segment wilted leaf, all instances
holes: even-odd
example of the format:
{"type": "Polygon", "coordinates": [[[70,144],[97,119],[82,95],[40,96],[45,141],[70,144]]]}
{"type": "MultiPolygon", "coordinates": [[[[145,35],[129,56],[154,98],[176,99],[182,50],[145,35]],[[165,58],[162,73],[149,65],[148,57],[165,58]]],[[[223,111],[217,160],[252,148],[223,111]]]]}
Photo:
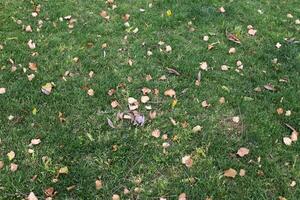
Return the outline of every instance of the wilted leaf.
{"type": "Polygon", "coordinates": [[[120,200],[120,196],[116,194],[115,193],[112,197],[112,200],[120,200]]]}
{"type": "Polygon", "coordinates": [[[114,126],[112,121],[108,118],[107,119],[108,124],[111,128],[115,128],[115,126],[114,126]]]}
{"type": "Polygon", "coordinates": [[[220,7],[219,9],[218,7],[218,11],[221,13],[225,13],[225,11],[224,7],[220,7]]]}
{"type": "Polygon", "coordinates": [[[146,103],[151,99],[147,96],[143,96],[142,95],[141,100],[142,103],[146,103]]]}
{"type": "Polygon", "coordinates": [[[56,193],[53,187],[50,187],[44,190],[44,195],[45,193],[46,197],[53,197],[56,193]]]}
{"type": "Polygon", "coordinates": [[[240,169],[239,174],[241,177],[245,176],[246,175],[246,171],[244,169],[240,169]]]}
{"type": "Polygon", "coordinates": [[[31,61],[28,65],[29,69],[34,70],[32,71],[37,71],[37,64],[35,63],[31,63],[31,61]]]}
{"type": "Polygon", "coordinates": [[[172,68],[166,68],[170,74],[174,74],[178,76],[180,76],[180,73],[174,69],[172,68]]]}
{"type": "Polygon", "coordinates": [[[276,91],[276,90],[273,85],[269,84],[265,84],[267,85],[264,85],[264,88],[270,91],[276,91]]]}
{"type": "Polygon", "coordinates": [[[239,116],[234,116],[232,119],[233,122],[235,123],[239,123],[240,121],[240,120],[239,116]]]}
{"type": "Polygon", "coordinates": [[[201,62],[200,65],[200,69],[207,71],[208,70],[208,66],[207,62],[201,62]]]}
{"type": "Polygon", "coordinates": [[[249,149],[248,149],[244,147],[240,148],[237,152],[237,155],[241,156],[239,157],[244,157],[244,156],[249,154],[249,149]]]}
{"type": "Polygon", "coordinates": [[[36,48],[36,44],[31,40],[29,40],[27,44],[30,49],[35,49],[36,48]]]}
{"type": "Polygon", "coordinates": [[[93,89],[89,89],[87,92],[88,95],[90,96],[94,96],[94,92],[95,93],[93,89]]]}
{"type": "Polygon", "coordinates": [[[4,165],[4,162],[2,161],[0,161],[0,170],[3,169],[4,165]]]}
{"type": "Polygon", "coordinates": [[[111,107],[114,108],[118,107],[119,105],[119,103],[115,100],[111,102],[111,107]]]}
{"type": "Polygon", "coordinates": [[[229,168],[229,169],[224,171],[224,176],[227,177],[231,178],[235,178],[236,174],[237,176],[237,171],[235,169],[229,168]]]}
{"type": "Polygon", "coordinates": [[[192,131],[195,133],[200,132],[201,131],[203,127],[202,127],[199,125],[198,125],[194,127],[192,131]]]}
{"type": "Polygon", "coordinates": [[[178,198],[178,200],[187,200],[187,196],[186,193],[181,193],[178,198]]]}

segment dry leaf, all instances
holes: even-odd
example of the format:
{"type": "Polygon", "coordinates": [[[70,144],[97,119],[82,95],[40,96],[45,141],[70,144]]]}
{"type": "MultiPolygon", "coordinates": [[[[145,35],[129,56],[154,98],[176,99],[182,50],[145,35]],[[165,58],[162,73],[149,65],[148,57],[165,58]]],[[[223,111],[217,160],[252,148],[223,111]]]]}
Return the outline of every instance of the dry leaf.
{"type": "Polygon", "coordinates": [[[241,156],[239,157],[244,157],[244,156],[249,154],[249,149],[248,149],[244,147],[240,148],[237,152],[237,155],[241,156]]]}
{"type": "Polygon", "coordinates": [[[30,49],[35,49],[36,48],[36,44],[31,40],[29,40],[27,44],[30,49]]]}
{"type": "Polygon", "coordinates": [[[128,104],[133,104],[137,103],[137,100],[135,98],[131,97],[129,97],[128,100],[128,104]]]}
{"type": "Polygon", "coordinates": [[[244,169],[240,169],[239,174],[241,177],[245,176],[246,175],[246,171],[244,169]]]}
{"type": "Polygon", "coordinates": [[[30,192],[30,193],[27,198],[27,200],[38,200],[38,199],[33,192],[30,192]]]}
{"type": "Polygon", "coordinates": [[[104,11],[104,10],[100,12],[100,16],[105,19],[108,20],[111,18],[109,17],[107,11],[104,11]]]}
{"type": "Polygon", "coordinates": [[[282,45],[278,42],[278,44],[277,42],[275,46],[277,46],[275,47],[279,49],[279,47],[280,49],[282,45]]]}
{"type": "Polygon", "coordinates": [[[224,7],[220,7],[219,9],[218,7],[218,11],[221,13],[225,13],[225,11],[224,7]]]}
{"type": "Polygon", "coordinates": [[[111,107],[114,108],[118,107],[119,105],[119,103],[115,100],[111,102],[111,107]]]}
{"type": "Polygon", "coordinates": [[[68,167],[65,166],[65,167],[60,168],[58,172],[60,174],[68,174],[69,172],[68,167]]]}
{"type": "Polygon", "coordinates": [[[240,120],[239,116],[234,116],[232,119],[233,122],[235,123],[239,123],[240,121],[240,120]]]}
{"type": "Polygon", "coordinates": [[[185,155],[187,156],[182,157],[182,164],[183,164],[187,165],[185,166],[189,168],[192,167],[193,163],[193,161],[190,155],[185,155]]]}
{"type": "Polygon", "coordinates": [[[53,86],[51,83],[46,83],[46,84],[42,86],[41,90],[44,94],[49,95],[51,93],[53,86]]]}
{"type": "Polygon", "coordinates": [[[195,134],[196,133],[201,131],[203,127],[202,127],[199,125],[195,126],[192,130],[195,134]]]}
{"type": "Polygon", "coordinates": [[[221,68],[222,71],[228,71],[229,70],[229,66],[225,65],[222,65],[221,68]]]}
{"type": "Polygon", "coordinates": [[[237,171],[235,169],[229,168],[229,169],[224,171],[224,176],[227,177],[231,178],[235,178],[236,174],[237,176],[237,171]]]}
{"type": "Polygon", "coordinates": [[[31,141],[31,145],[37,145],[41,143],[41,140],[39,139],[32,139],[31,141]]]}
{"type": "Polygon", "coordinates": [[[160,130],[158,129],[154,129],[156,130],[152,131],[152,136],[156,138],[159,138],[160,136],[160,130]]]}
{"type": "Polygon", "coordinates": [[[130,15],[128,14],[126,14],[121,18],[126,22],[130,19],[130,15]]]}
{"type": "Polygon", "coordinates": [[[7,156],[10,162],[12,160],[15,158],[15,152],[13,151],[9,151],[11,152],[7,153],[7,156]]]}
{"type": "Polygon", "coordinates": [[[178,198],[178,200],[187,200],[187,198],[186,193],[181,193],[178,198]]]}
{"type": "Polygon", "coordinates": [[[4,87],[0,88],[0,94],[5,94],[6,92],[6,88],[2,88],[4,87]]]}
{"type": "Polygon", "coordinates": [[[257,30],[253,29],[249,29],[248,32],[249,35],[254,36],[256,35],[257,30]]]}
{"type": "Polygon", "coordinates": [[[141,100],[142,103],[146,103],[151,99],[147,96],[143,96],[142,95],[141,100]]]}
{"type": "Polygon", "coordinates": [[[206,100],[204,101],[202,101],[201,104],[203,108],[207,108],[211,106],[206,100]]]}
{"type": "Polygon", "coordinates": [[[25,27],[25,31],[28,32],[32,32],[32,29],[30,25],[28,25],[25,27]]]}
{"type": "Polygon", "coordinates": [[[293,142],[296,142],[298,138],[299,133],[298,132],[297,130],[290,125],[289,124],[285,124],[286,126],[292,130],[292,132],[290,138],[293,142]]]}
{"type": "Polygon", "coordinates": [[[284,109],[282,108],[277,108],[276,111],[278,115],[282,115],[284,113],[284,109]]]}
{"type": "Polygon", "coordinates": [[[242,43],[240,41],[237,37],[237,36],[231,33],[230,32],[227,36],[228,40],[229,40],[235,43],[240,44],[242,43]]]}
{"type": "Polygon", "coordinates": [[[100,190],[103,186],[102,181],[100,180],[96,180],[95,182],[95,186],[96,190],[100,190]]]}
{"type": "Polygon", "coordinates": [[[169,45],[168,44],[165,48],[166,53],[167,52],[171,52],[172,50],[171,46],[169,45]]]}
{"type": "Polygon", "coordinates": [[[291,116],[291,112],[292,111],[288,110],[285,112],[285,116],[291,116]]]}
{"type": "Polygon", "coordinates": [[[273,85],[269,84],[265,84],[267,85],[264,85],[264,88],[270,91],[276,91],[276,90],[273,85]]]}
{"type": "Polygon", "coordinates": [[[283,140],[284,144],[288,146],[290,146],[292,144],[292,140],[288,137],[284,137],[283,140]]]}
{"type": "Polygon", "coordinates": [[[120,196],[116,194],[115,193],[112,197],[112,200],[120,200],[120,196]]]}
{"type": "Polygon", "coordinates": [[[44,190],[45,197],[46,196],[47,197],[51,197],[55,196],[56,193],[53,187],[50,187],[44,190]]]}
{"type": "Polygon", "coordinates": [[[209,39],[209,35],[208,37],[207,35],[203,37],[203,39],[204,41],[208,41],[209,39]]]}
{"type": "Polygon", "coordinates": [[[236,53],[236,48],[232,47],[231,47],[228,52],[230,53],[228,54],[232,54],[236,53]]]}
{"type": "Polygon", "coordinates": [[[4,165],[4,162],[2,161],[0,161],[0,170],[3,169],[4,165]]]}
{"type": "Polygon", "coordinates": [[[200,69],[207,71],[208,70],[208,66],[207,62],[201,62],[200,65],[200,69]]]}
{"type": "Polygon", "coordinates": [[[11,171],[13,172],[17,171],[18,167],[18,165],[14,163],[11,163],[10,168],[11,171]]]}
{"type": "Polygon", "coordinates": [[[95,93],[93,89],[89,89],[87,92],[88,95],[90,96],[94,96],[94,92],[95,93]]]}
{"type": "Polygon", "coordinates": [[[164,94],[165,96],[174,97],[176,94],[175,90],[171,89],[169,89],[165,91],[164,94]]]}
{"type": "Polygon", "coordinates": [[[222,96],[219,100],[220,105],[221,104],[224,104],[225,102],[225,98],[223,97],[222,96]]]}

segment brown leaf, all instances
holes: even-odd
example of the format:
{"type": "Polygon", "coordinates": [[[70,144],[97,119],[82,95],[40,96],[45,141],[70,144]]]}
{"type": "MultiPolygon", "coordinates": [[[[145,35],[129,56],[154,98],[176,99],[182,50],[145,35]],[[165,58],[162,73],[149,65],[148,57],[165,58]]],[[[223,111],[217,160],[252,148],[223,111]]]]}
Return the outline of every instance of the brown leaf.
{"type": "Polygon", "coordinates": [[[282,115],[284,113],[284,109],[282,108],[277,108],[276,111],[278,115],[282,115]]]}
{"type": "Polygon", "coordinates": [[[95,93],[93,89],[89,89],[87,92],[88,95],[90,96],[94,96],[95,93]]]}
{"type": "Polygon", "coordinates": [[[128,14],[126,14],[121,18],[126,22],[130,19],[130,15],[128,14]]]}
{"type": "Polygon", "coordinates": [[[235,178],[236,174],[237,176],[237,171],[235,169],[229,168],[229,169],[224,171],[224,176],[227,177],[231,178],[235,178]]]}
{"type": "Polygon", "coordinates": [[[27,44],[30,49],[35,49],[36,48],[36,44],[31,40],[29,40],[27,44]]]}
{"type": "Polygon", "coordinates": [[[100,12],[100,16],[105,19],[108,20],[111,18],[109,17],[107,11],[103,10],[100,12]]]}
{"type": "Polygon", "coordinates": [[[171,89],[169,89],[165,91],[164,94],[165,96],[174,97],[176,94],[175,90],[171,89]]]}
{"type": "Polygon", "coordinates": [[[36,145],[40,144],[41,140],[39,139],[32,139],[31,141],[31,145],[36,145]]]}
{"type": "Polygon", "coordinates": [[[46,188],[44,191],[45,196],[46,194],[46,197],[53,197],[56,193],[53,187],[48,187],[50,188],[46,188]]]}
{"type": "Polygon", "coordinates": [[[155,119],[157,114],[156,111],[150,111],[149,114],[149,118],[151,119],[155,119]]]}
{"type": "Polygon", "coordinates": [[[240,169],[239,174],[241,177],[245,176],[246,175],[246,171],[244,169],[240,169]]]}
{"type": "Polygon", "coordinates": [[[119,105],[119,103],[115,100],[111,102],[111,107],[114,108],[118,107],[119,105]]]}
{"type": "Polygon", "coordinates": [[[116,194],[115,193],[112,197],[112,200],[120,200],[120,196],[116,194]]]}
{"type": "Polygon", "coordinates": [[[244,156],[249,154],[249,149],[248,149],[244,147],[243,147],[239,149],[236,154],[240,156],[240,157],[244,157],[244,156]]]}
{"type": "Polygon", "coordinates": [[[178,198],[178,200],[187,200],[187,196],[186,193],[181,193],[178,198]]]}

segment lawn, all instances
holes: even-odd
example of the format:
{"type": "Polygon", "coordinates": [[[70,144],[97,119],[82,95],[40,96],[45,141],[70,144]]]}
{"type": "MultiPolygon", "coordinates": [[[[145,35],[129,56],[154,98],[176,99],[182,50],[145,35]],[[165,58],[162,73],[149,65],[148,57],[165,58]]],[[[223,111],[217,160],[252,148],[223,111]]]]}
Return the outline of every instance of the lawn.
{"type": "Polygon", "coordinates": [[[225,0],[87,0],[52,1],[48,0],[1,0],[0,6],[0,200],[30,199],[99,199],[216,200],[270,200],[300,200],[300,147],[297,138],[300,125],[300,9],[298,0],[225,0]]]}

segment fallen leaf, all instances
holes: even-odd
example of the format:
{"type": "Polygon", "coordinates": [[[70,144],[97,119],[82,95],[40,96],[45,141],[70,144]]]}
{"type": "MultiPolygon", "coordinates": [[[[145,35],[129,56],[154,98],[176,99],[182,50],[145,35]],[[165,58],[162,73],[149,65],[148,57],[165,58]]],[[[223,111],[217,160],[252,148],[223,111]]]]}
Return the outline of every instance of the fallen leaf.
{"type": "Polygon", "coordinates": [[[206,101],[202,101],[201,104],[203,108],[207,108],[211,106],[208,102],[209,101],[204,100],[206,101]]]}
{"type": "Polygon", "coordinates": [[[249,35],[254,36],[256,35],[257,31],[258,30],[253,29],[249,29],[248,32],[249,35]]]}
{"type": "Polygon", "coordinates": [[[234,116],[232,119],[233,122],[235,123],[239,123],[240,119],[239,116],[234,116]]]}
{"type": "Polygon", "coordinates": [[[156,129],[152,131],[152,136],[156,138],[159,138],[160,136],[160,130],[158,129],[156,129]]]}
{"type": "Polygon", "coordinates": [[[41,140],[39,139],[32,139],[31,142],[32,145],[37,145],[41,143],[41,140]]]}
{"type": "Polygon", "coordinates": [[[242,169],[240,169],[239,174],[241,177],[245,176],[246,174],[246,170],[242,169]]]}
{"type": "Polygon", "coordinates": [[[31,40],[29,40],[27,44],[30,49],[35,49],[36,48],[36,44],[31,40]]]}
{"type": "Polygon", "coordinates": [[[176,76],[180,76],[180,73],[174,69],[172,68],[166,68],[168,71],[168,73],[178,75],[176,76]]]}
{"type": "Polygon", "coordinates": [[[137,100],[135,98],[131,97],[129,97],[128,100],[128,104],[133,104],[137,103],[137,100]]]}
{"type": "Polygon", "coordinates": [[[3,169],[4,165],[4,162],[2,161],[0,161],[0,170],[3,169]]]}
{"type": "Polygon", "coordinates": [[[103,10],[100,12],[100,16],[105,19],[108,20],[111,18],[109,17],[107,11],[103,10]]]}
{"type": "Polygon", "coordinates": [[[56,193],[53,187],[50,187],[44,190],[44,192],[45,196],[48,197],[53,197],[56,193]]]}
{"type": "Polygon", "coordinates": [[[264,85],[264,88],[270,91],[276,91],[276,90],[273,85],[269,84],[265,84],[267,85],[264,85]]]}
{"type": "Polygon", "coordinates": [[[95,93],[93,89],[89,89],[87,92],[88,95],[90,96],[94,96],[95,93]]]}
{"type": "Polygon", "coordinates": [[[33,192],[30,192],[30,193],[27,198],[27,200],[38,200],[38,199],[33,192]]]}
{"type": "Polygon", "coordinates": [[[149,118],[151,119],[155,119],[157,114],[156,111],[150,111],[149,114],[149,118]]]}
{"type": "Polygon", "coordinates": [[[208,70],[208,66],[207,62],[201,62],[200,65],[200,69],[207,71],[208,70]]]}
{"type": "Polygon", "coordinates": [[[186,193],[181,193],[178,198],[178,200],[187,200],[187,196],[186,193]]]}
{"type": "Polygon", "coordinates": [[[229,70],[229,66],[225,65],[222,65],[221,68],[222,71],[228,71],[229,70]]]}
{"type": "Polygon", "coordinates": [[[288,110],[285,112],[285,116],[291,116],[291,112],[292,111],[288,110]]]}
{"type": "Polygon", "coordinates": [[[147,96],[143,96],[142,95],[141,100],[142,103],[146,103],[151,99],[147,96]]]}
{"type": "Polygon", "coordinates": [[[278,44],[277,42],[275,46],[277,46],[275,47],[279,49],[279,47],[280,49],[282,45],[278,42],[278,44]]]}
{"type": "Polygon", "coordinates": [[[231,33],[227,34],[228,41],[229,40],[235,43],[240,44],[242,43],[240,41],[237,37],[237,36],[231,33]]]}
{"type": "Polygon", "coordinates": [[[164,94],[165,96],[174,97],[176,94],[175,90],[171,89],[169,89],[165,91],[164,94]]]}
{"type": "Polygon", "coordinates": [[[0,94],[5,94],[6,92],[6,88],[2,88],[4,87],[0,88],[0,94]]]}
{"type": "Polygon", "coordinates": [[[167,10],[166,14],[168,17],[172,16],[172,11],[171,10],[167,10]]]}
{"type": "Polygon", "coordinates": [[[45,83],[47,84],[43,85],[41,89],[42,93],[47,94],[45,95],[50,95],[51,91],[52,91],[53,85],[50,83],[45,83]]]}
{"type": "Polygon", "coordinates": [[[108,118],[107,119],[108,124],[111,128],[115,128],[115,126],[114,126],[112,121],[108,118]]]}
{"type": "Polygon", "coordinates": [[[32,71],[37,71],[37,64],[35,63],[31,63],[31,61],[28,65],[29,69],[34,70],[32,71]]]}
{"type": "Polygon", "coordinates": [[[120,200],[120,196],[116,194],[115,193],[112,197],[112,200],[120,200]]]}
{"type": "Polygon", "coordinates": [[[185,166],[189,168],[192,167],[193,163],[193,161],[190,155],[185,155],[187,156],[182,157],[182,164],[187,165],[185,166]]]}
{"type": "Polygon", "coordinates": [[[196,133],[201,131],[203,127],[202,127],[199,125],[195,126],[192,130],[195,134],[196,133]]]}
{"type": "Polygon", "coordinates": [[[283,140],[284,144],[288,146],[290,146],[292,144],[292,140],[288,137],[284,137],[283,140]]]}
{"type": "Polygon", "coordinates": [[[60,168],[58,172],[60,174],[68,174],[69,172],[68,167],[65,166],[65,167],[60,168]]]}
{"type": "Polygon", "coordinates": [[[237,155],[241,156],[239,157],[244,157],[244,156],[249,154],[249,149],[248,149],[244,147],[240,148],[237,152],[237,155]]]}
{"type": "Polygon", "coordinates": [[[236,174],[237,176],[237,171],[235,169],[229,168],[229,169],[224,171],[224,176],[227,177],[231,178],[235,178],[236,174]]]}
{"type": "Polygon", "coordinates": [[[14,163],[11,163],[10,168],[11,171],[13,172],[17,171],[18,167],[18,165],[14,163]]]}
{"type": "Polygon", "coordinates": [[[220,105],[221,104],[224,104],[225,102],[225,98],[223,97],[222,96],[219,100],[220,105]]]}
{"type": "Polygon", "coordinates": [[[208,41],[209,40],[209,36],[205,35],[203,38],[203,41],[208,41]]]}
{"type": "Polygon", "coordinates": [[[10,162],[12,160],[15,158],[15,152],[13,151],[9,151],[11,152],[7,153],[7,156],[10,162]]]}
{"type": "Polygon", "coordinates": [[[282,115],[284,113],[284,109],[282,108],[277,108],[276,111],[278,115],[282,115]]]}
{"type": "Polygon", "coordinates": [[[115,100],[111,102],[111,107],[114,108],[118,107],[119,105],[119,103],[115,100]]]}
{"type": "Polygon", "coordinates": [[[171,52],[172,51],[172,47],[169,45],[168,44],[165,48],[166,53],[167,52],[171,52]]]}
{"type": "Polygon", "coordinates": [[[228,52],[230,53],[228,54],[232,54],[236,53],[236,48],[232,47],[231,47],[228,52]]]}
{"type": "Polygon", "coordinates": [[[219,9],[218,7],[218,11],[221,13],[225,13],[225,11],[224,7],[220,7],[219,9]]]}
{"type": "Polygon", "coordinates": [[[28,32],[32,32],[32,29],[30,25],[28,25],[25,27],[25,31],[28,32]]]}
{"type": "Polygon", "coordinates": [[[96,190],[98,190],[102,189],[103,185],[101,180],[96,180],[95,182],[95,186],[96,190]]]}

